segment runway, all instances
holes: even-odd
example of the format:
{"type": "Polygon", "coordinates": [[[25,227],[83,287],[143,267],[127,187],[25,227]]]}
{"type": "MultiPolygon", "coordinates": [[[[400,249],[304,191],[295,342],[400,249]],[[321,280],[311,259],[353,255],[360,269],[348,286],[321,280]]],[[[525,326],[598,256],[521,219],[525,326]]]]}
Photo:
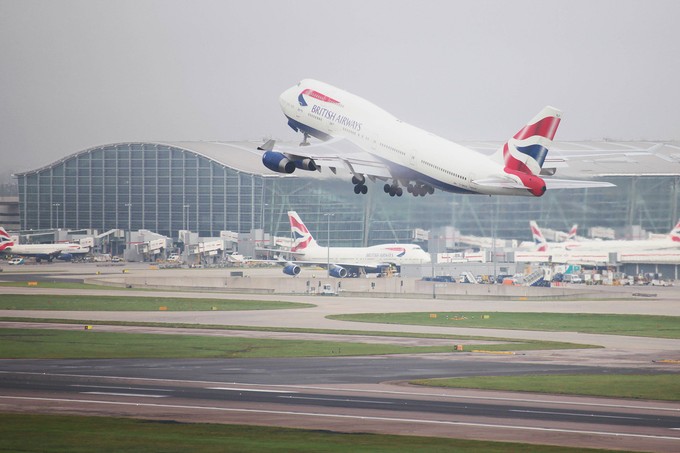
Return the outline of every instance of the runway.
{"type": "MultiPolygon", "coordinates": [[[[680,360],[680,340],[587,334],[575,332],[547,332],[365,324],[328,320],[326,315],[344,313],[413,311],[510,311],[584,313],[626,313],[680,315],[676,288],[653,300],[537,301],[390,299],[374,298],[244,295],[216,293],[125,291],[119,294],[140,296],[262,299],[312,303],[317,306],[308,309],[220,312],[88,312],[3,310],[0,316],[121,321],[145,321],[253,326],[302,327],[372,331],[424,332],[524,339],[544,339],[601,345],[601,349],[530,351],[509,355],[458,353],[404,356],[304,358],[300,359],[72,360],[0,360],[0,410],[123,416],[182,421],[259,424],[355,432],[377,432],[616,449],[666,452],[680,450],[680,407],[679,403],[413,387],[403,382],[416,378],[461,376],[587,373],[611,374],[624,373],[680,372],[680,368],[663,360],[680,360]]],[[[97,326],[95,330],[196,335],[233,335],[239,332],[111,326],[97,326]]],[[[0,287],[0,293],[111,295],[112,291],[0,287]]],[[[240,332],[251,337],[350,340],[344,335],[261,332],[240,332]]],[[[92,269],[79,265],[50,274],[42,269],[40,278],[77,278],[92,269]]],[[[353,341],[409,343],[416,340],[365,335],[353,341]]],[[[44,325],[48,328],[83,328],[77,325],[44,325]]],[[[178,270],[177,279],[195,271],[178,270]]]]}
{"type": "MultiPolygon", "coordinates": [[[[428,376],[462,376],[484,374],[574,373],[586,371],[583,367],[546,366],[511,364],[499,370],[497,364],[447,358],[379,357],[375,358],[343,358],[212,360],[23,360],[0,362],[0,410],[125,416],[195,422],[240,423],[302,427],[350,432],[378,432],[459,438],[499,440],[590,447],[672,451],[680,447],[680,408],[672,403],[461,390],[420,388],[389,380],[428,376]]],[[[603,374],[614,370],[600,369],[603,374]]]]}

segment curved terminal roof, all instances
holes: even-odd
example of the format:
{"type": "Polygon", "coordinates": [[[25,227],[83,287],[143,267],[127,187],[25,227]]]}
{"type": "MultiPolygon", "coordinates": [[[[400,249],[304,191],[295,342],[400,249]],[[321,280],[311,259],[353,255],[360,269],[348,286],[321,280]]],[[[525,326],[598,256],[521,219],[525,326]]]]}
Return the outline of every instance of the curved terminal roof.
{"type": "MultiPolygon", "coordinates": [[[[602,150],[610,152],[620,152],[620,154],[572,158],[565,167],[558,168],[558,177],[589,177],[650,175],[680,175],[680,142],[626,141],[580,141],[578,142],[555,142],[550,150],[549,158],[589,151],[602,150]]],[[[203,142],[151,142],[126,142],[103,145],[77,152],[38,169],[18,173],[14,176],[24,176],[40,172],[61,164],[80,155],[103,149],[122,147],[130,148],[136,146],[168,146],[197,154],[222,165],[244,173],[269,177],[337,177],[328,171],[313,172],[298,171],[290,175],[274,172],[264,167],[261,160],[262,152],[256,148],[265,141],[203,142]]],[[[490,155],[501,146],[502,142],[488,141],[468,141],[457,143],[490,155]]],[[[297,143],[284,143],[289,146],[297,143]]]]}

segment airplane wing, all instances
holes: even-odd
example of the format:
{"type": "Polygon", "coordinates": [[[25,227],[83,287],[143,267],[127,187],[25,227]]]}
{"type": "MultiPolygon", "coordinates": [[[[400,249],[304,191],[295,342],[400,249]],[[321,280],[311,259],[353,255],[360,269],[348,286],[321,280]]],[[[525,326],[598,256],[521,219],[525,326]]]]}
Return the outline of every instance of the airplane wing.
{"type": "Polygon", "coordinates": [[[387,165],[370,153],[346,139],[341,137],[310,145],[297,147],[276,145],[274,140],[270,140],[257,149],[267,151],[272,150],[283,154],[292,160],[311,159],[319,167],[329,167],[334,174],[337,167],[344,167],[352,173],[380,179],[387,179],[392,177],[387,165]]]}

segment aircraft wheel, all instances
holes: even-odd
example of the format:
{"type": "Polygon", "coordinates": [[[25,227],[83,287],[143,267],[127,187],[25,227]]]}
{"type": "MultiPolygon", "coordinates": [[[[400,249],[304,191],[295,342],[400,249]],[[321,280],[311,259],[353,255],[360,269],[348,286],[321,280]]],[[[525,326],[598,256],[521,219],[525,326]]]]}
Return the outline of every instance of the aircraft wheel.
{"type": "Polygon", "coordinates": [[[361,191],[361,186],[359,185],[355,185],[354,188],[354,192],[355,194],[359,194],[361,191]]]}
{"type": "Polygon", "coordinates": [[[386,183],[384,186],[384,191],[385,193],[389,193],[391,188],[391,185],[386,183]]]}
{"type": "Polygon", "coordinates": [[[403,189],[401,187],[397,187],[395,192],[398,197],[401,197],[403,194],[403,189]]]}
{"type": "Polygon", "coordinates": [[[427,189],[428,194],[432,195],[434,192],[434,188],[432,186],[428,186],[427,189]]]}
{"type": "Polygon", "coordinates": [[[367,194],[368,189],[366,185],[361,185],[361,193],[365,195],[366,194],[367,194]]]}

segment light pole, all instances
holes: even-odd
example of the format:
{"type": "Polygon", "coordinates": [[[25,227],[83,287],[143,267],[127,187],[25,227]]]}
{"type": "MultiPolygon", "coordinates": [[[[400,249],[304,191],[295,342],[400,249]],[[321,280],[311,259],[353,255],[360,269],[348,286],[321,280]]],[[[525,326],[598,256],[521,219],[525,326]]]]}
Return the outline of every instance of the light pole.
{"type": "Polygon", "coordinates": [[[191,205],[187,204],[184,204],[183,207],[183,228],[184,230],[188,230],[188,219],[189,209],[191,205]]]}
{"type": "Polygon", "coordinates": [[[127,207],[128,211],[128,232],[131,232],[131,211],[132,203],[125,203],[124,205],[127,207]]]}
{"type": "Polygon", "coordinates": [[[56,228],[59,229],[59,208],[61,205],[61,203],[54,203],[51,205],[57,209],[55,209],[56,213],[56,228]]]}
{"type": "Polygon", "coordinates": [[[334,216],[334,213],[327,213],[323,214],[327,219],[327,276],[330,277],[330,270],[331,272],[330,265],[330,220],[331,216],[334,216]]]}

